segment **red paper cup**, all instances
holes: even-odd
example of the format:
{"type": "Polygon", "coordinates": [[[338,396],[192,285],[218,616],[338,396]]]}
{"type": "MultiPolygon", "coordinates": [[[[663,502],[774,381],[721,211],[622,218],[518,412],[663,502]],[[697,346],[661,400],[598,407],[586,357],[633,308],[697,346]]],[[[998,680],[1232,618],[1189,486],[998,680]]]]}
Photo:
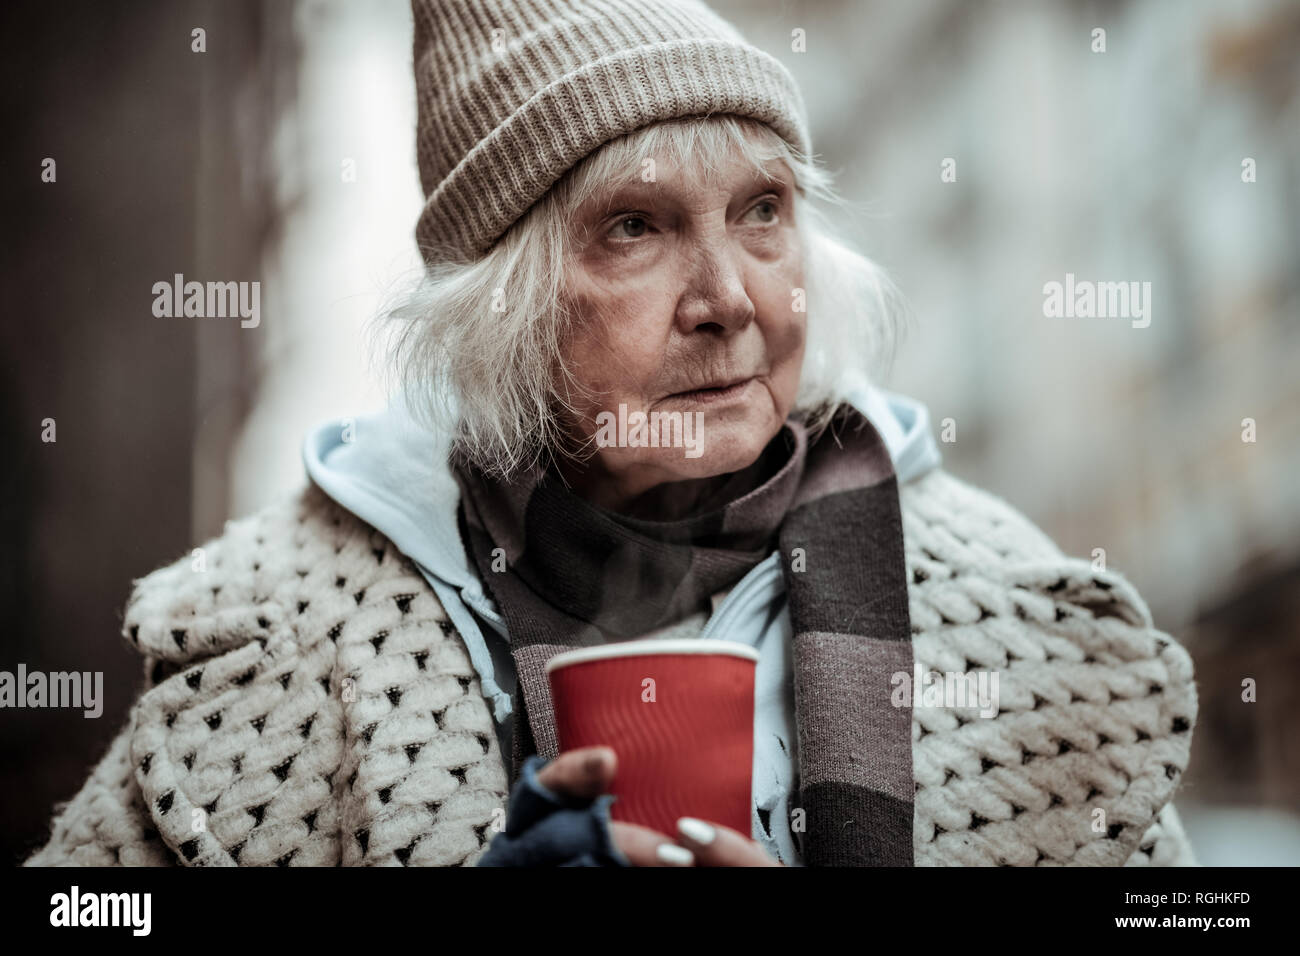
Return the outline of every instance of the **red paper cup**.
{"type": "Polygon", "coordinates": [[[618,755],[618,766],[610,792],[619,797],[611,806],[611,818],[649,827],[669,836],[676,834],[676,820],[685,815],[716,822],[749,836],[751,832],[754,717],[754,683],[758,652],[736,642],[702,639],[641,639],[573,650],[556,655],[546,663],[560,751],[608,744],[618,755]]]}

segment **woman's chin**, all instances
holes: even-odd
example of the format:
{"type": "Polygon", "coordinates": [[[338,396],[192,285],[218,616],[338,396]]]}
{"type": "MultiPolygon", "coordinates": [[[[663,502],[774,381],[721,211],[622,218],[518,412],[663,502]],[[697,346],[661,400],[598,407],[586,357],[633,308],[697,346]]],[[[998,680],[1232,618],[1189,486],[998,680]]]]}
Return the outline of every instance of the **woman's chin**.
{"type": "MultiPolygon", "coordinates": [[[[741,401],[700,413],[683,415],[668,425],[660,418],[658,429],[639,427],[646,420],[629,416],[630,421],[610,421],[595,435],[597,464],[590,473],[604,475],[609,489],[589,488],[585,492],[596,500],[608,497],[609,493],[639,495],[658,484],[714,478],[740,471],[754,464],[785,422],[766,393],[741,401]]],[[[662,415],[665,409],[653,408],[662,415]]]]}
{"type": "Polygon", "coordinates": [[[662,475],[662,481],[679,481],[715,477],[745,469],[757,460],[775,433],[768,434],[766,429],[757,432],[750,423],[727,426],[720,423],[711,431],[706,424],[697,444],[670,448],[642,449],[639,463],[652,467],[662,475]]]}

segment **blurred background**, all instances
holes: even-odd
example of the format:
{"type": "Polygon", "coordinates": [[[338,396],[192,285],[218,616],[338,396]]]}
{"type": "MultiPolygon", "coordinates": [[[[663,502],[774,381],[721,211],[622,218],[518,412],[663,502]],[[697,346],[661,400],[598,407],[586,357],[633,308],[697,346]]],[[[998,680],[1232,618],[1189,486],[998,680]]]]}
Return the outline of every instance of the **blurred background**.
{"type": "MultiPolygon", "coordinates": [[[[1023,511],[1071,554],[1104,557],[1148,599],[1157,623],[1192,652],[1201,700],[1190,767],[1176,801],[1203,864],[1300,864],[1300,166],[1300,3],[1277,0],[1059,3],[914,0],[717,1],[713,6],[793,71],[807,98],[815,148],[855,207],[837,218],[865,252],[890,269],[918,319],[885,385],[927,402],[937,431],[950,418],[944,466],[1023,511]],[[1140,329],[1124,318],[1044,318],[1043,285],[1070,274],[1085,280],[1151,282],[1151,324],[1140,329]],[[1241,702],[1243,679],[1258,682],[1258,702],[1241,702]]],[[[104,712],[7,710],[0,714],[0,848],[15,862],[44,840],[54,802],[72,797],[121,725],[139,688],[139,662],[118,636],[130,583],[306,481],[298,450],[312,423],[382,406],[378,368],[368,361],[367,322],[419,268],[412,232],[422,200],[415,165],[410,10],[405,0],[348,4],[337,0],[116,3],[45,1],[0,6],[5,318],[0,389],[3,650],[0,669],[104,671],[104,712]],[[185,279],[261,282],[261,320],[155,318],[152,285],[185,279]],[[56,421],[57,442],[41,441],[46,418],[56,421]]]]}

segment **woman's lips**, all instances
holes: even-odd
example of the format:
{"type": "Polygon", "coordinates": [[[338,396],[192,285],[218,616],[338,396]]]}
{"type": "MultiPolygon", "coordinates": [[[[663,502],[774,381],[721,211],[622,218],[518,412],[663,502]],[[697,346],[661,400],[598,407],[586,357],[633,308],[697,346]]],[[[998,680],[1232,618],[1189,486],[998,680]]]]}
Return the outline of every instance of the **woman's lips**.
{"type": "Polygon", "coordinates": [[[700,389],[672,394],[665,398],[665,402],[681,401],[693,404],[715,404],[734,401],[742,397],[756,379],[751,377],[723,388],[714,388],[700,389]]]}

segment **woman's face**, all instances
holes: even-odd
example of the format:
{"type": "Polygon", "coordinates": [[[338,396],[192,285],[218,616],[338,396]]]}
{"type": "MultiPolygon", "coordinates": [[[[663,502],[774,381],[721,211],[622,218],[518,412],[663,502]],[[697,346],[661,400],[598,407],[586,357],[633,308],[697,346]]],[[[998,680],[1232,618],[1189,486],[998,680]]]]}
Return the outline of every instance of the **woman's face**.
{"type": "Polygon", "coordinates": [[[707,181],[702,164],[676,165],[657,160],[654,181],[624,185],[607,201],[595,196],[577,211],[578,243],[568,272],[567,289],[580,318],[565,351],[573,376],[594,396],[572,428],[579,441],[590,441],[596,452],[581,473],[567,475],[580,492],[597,503],[616,510],[656,484],[727,474],[752,464],[791,412],[799,383],[805,340],[802,249],[794,218],[795,182],[787,163],[774,159],[767,167],[780,181],[768,182],[743,160],[735,158],[716,167],[714,182],[707,181]]]}

